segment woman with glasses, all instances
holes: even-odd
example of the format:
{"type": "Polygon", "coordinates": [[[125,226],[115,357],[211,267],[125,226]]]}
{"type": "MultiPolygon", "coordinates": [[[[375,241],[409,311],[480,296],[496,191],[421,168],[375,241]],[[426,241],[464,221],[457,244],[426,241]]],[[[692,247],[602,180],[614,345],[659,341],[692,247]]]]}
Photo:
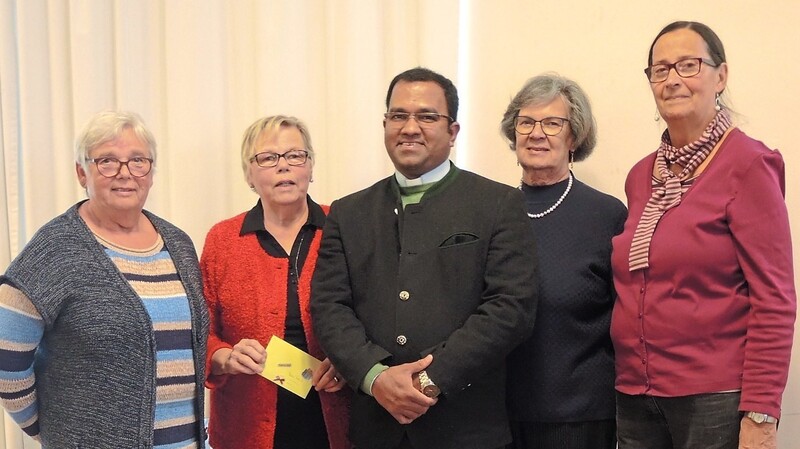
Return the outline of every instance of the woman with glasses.
{"type": "Polygon", "coordinates": [[[615,449],[613,352],[609,333],[610,318],[614,297],[610,260],[611,238],[621,231],[627,210],[619,200],[600,192],[577,180],[571,170],[573,162],[584,160],[591,154],[596,142],[596,125],[587,96],[575,82],[553,73],[530,78],[510,102],[501,122],[501,129],[522,168],[521,188],[526,200],[530,222],[536,237],[539,283],[539,302],[533,335],[509,355],[507,398],[514,442],[508,448],[523,449],[615,449]]]}
{"type": "Polygon", "coordinates": [[[781,155],[734,127],[723,96],[729,72],[722,42],[708,26],[695,22],[675,22],[662,29],[651,45],[646,72],[659,114],[667,125],[657,149],[634,166],[625,183],[630,213],[622,234],[614,238],[612,262],[618,298],[613,313],[612,334],[616,355],[619,448],[746,448],[776,449],[776,424],[787,379],[796,309],[789,224],[784,199],[784,163],[781,155]]]}
{"type": "Polygon", "coordinates": [[[257,120],[245,131],[241,151],[241,161],[246,181],[260,199],[252,209],[215,225],[208,233],[201,261],[206,296],[211,317],[207,386],[211,389],[210,444],[216,449],[267,448],[350,448],[347,433],[349,398],[343,388],[346,383],[322,352],[312,332],[309,311],[310,283],[316,264],[322,230],[328,207],[316,204],[307,193],[313,174],[314,152],[307,126],[296,118],[278,115],[257,120]],[[274,335],[324,361],[311,380],[315,386],[305,400],[260,376],[269,353],[264,349],[274,335]]]}
{"type": "Polygon", "coordinates": [[[195,249],[187,234],[143,208],[153,181],[153,169],[156,159],[156,142],[139,117],[132,113],[107,111],[92,117],[77,140],[75,156],[78,181],[89,196],[39,230],[0,278],[0,397],[6,410],[27,434],[40,441],[43,448],[112,448],[125,447],[170,448],[200,448],[204,446],[204,383],[208,316],[202,294],[202,281],[195,249]]]}

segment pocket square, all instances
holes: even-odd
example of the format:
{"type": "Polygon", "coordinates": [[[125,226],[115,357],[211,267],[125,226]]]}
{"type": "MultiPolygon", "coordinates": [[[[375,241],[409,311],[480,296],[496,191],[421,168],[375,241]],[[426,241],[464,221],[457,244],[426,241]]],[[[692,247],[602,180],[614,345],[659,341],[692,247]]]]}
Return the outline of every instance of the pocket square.
{"type": "Polygon", "coordinates": [[[476,235],[471,233],[458,233],[450,236],[441,243],[438,247],[447,247],[452,246],[459,245],[472,242],[477,240],[480,238],[476,235]]]}

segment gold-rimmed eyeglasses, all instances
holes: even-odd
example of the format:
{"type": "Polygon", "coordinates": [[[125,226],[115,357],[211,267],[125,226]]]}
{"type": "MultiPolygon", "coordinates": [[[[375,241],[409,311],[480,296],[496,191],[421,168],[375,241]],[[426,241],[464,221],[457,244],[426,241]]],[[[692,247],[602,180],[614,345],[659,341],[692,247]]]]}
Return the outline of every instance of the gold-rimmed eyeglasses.
{"type": "Polygon", "coordinates": [[[401,126],[407,123],[413,117],[420,126],[429,126],[435,124],[442,118],[448,119],[448,124],[454,122],[453,118],[443,114],[432,112],[426,112],[412,113],[396,111],[391,111],[384,114],[386,122],[395,126],[401,126]]]}
{"type": "Polygon", "coordinates": [[[530,117],[524,116],[518,116],[515,118],[514,127],[516,132],[523,135],[530,135],[538,122],[541,126],[542,132],[548,136],[555,136],[561,132],[565,123],[569,123],[569,119],[561,117],[547,117],[540,120],[536,120],[530,117]]]}

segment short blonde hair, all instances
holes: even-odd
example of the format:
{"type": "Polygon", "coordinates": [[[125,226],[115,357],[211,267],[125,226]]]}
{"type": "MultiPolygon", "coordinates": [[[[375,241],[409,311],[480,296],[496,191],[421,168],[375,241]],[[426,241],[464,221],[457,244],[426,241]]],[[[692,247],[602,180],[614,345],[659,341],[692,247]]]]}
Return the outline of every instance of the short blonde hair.
{"type": "Polygon", "coordinates": [[[245,130],[241,147],[241,162],[244,175],[247,176],[247,171],[250,160],[256,153],[255,145],[258,138],[263,132],[272,133],[283,127],[292,127],[297,128],[303,139],[305,148],[308,152],[309,159],[313,162],[314,158],[314,152],[310,134],[307,125],[297,118],[292,116],[276,115],[258,119],[245,130]]]}
{"type": "Polygon", "coordinates": [[[87,165],[90,151],[106,143],[119,138],[126,129],[131,129],[137,137],[140,140],[148,146],[154,167],[157,159],[156,144],[155,139],[138,114],[126,111],[107,110],[99,113],[90,118],[77,138],[75,145],[75,162],[88,170],[87,165]]]}

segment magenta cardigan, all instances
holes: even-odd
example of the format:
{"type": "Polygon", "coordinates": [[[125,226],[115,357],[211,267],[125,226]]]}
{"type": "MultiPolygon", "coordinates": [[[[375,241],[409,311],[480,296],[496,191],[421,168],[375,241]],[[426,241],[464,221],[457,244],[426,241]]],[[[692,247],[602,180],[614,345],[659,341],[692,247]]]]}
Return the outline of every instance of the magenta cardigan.
{"type": "MultiPolygon", "coordinates": [[[[215,449],[272,448],[276,423],[277,386],[258,375],[210,375],[210,360],[215,351],[221,348],[230,348],[242,338],[253,338],[266,345],[271,335],[284,336],[286,314],[288,259],[270,257],[260,245],[255,233],[240,235],[245,212],[215,225],[208,233],[201,261],[205,295],[209,306],[211,323],[208,341],[207,370],[209,374],[206,384],[211,390],[209,434],[209,442],[215,449]]],[[[331,449],[344,449],[352,447],[347,438],[349,415],[349,389],[334,393],[319,393],[331,449]]],[[[317,230],[311,245],[298,286],[301,316],[310,353],[321,360],[325,358],[313,334],[309,310],[310,282],[316,265],[322,230],[317,230]]],[[[329,208],[323,205],[323,209],[327,214],[329,208]]]]}
{"type": "Polygon", "coordinates": [[[633,167],[626,181],[629,215],[622,233],[613,239],[612,265],[618,298],[613,311],[611,332],[616,354],[616,389],[624,394],[670,397],[735,390],[741,390],[740,410],[760,412],[779,417],[782,395],[787,381],[796,309],[791,238],[784,196],[785,184],[784,164],[781,155],[733,128],[705,170],[696,178],[678,206],[667,211],[658,224],[650,246],[650,268],[630,272],[627,268],[632,236],[650,195],[655,154],[651,154],[633,167]]]}

